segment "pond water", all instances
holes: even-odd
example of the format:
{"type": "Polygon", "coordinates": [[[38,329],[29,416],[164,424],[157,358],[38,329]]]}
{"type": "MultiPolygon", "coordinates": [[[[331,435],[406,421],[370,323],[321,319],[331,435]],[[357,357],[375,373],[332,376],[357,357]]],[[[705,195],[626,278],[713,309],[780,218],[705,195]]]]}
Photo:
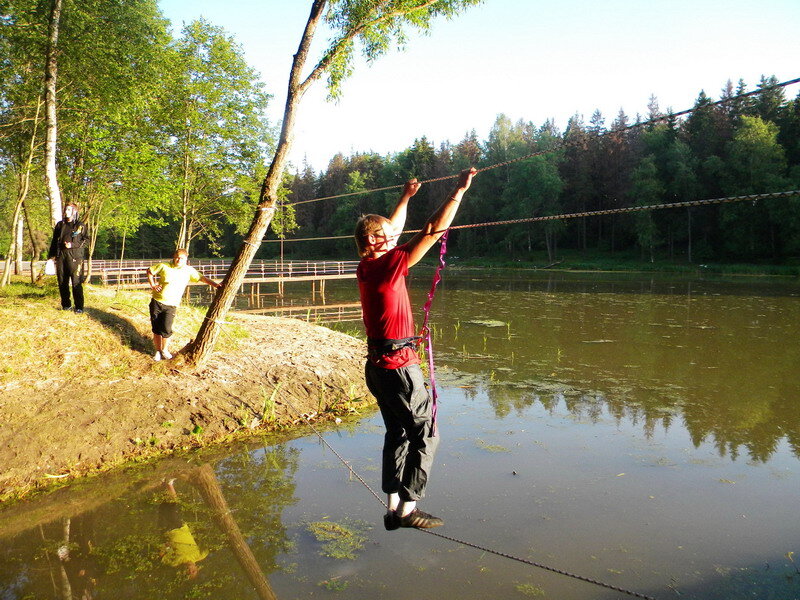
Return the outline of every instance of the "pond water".
{"type": "MultiPolygon", "coordinates": [[[[485,548],[658,599],[800,599],[800,410],[800,282],[756,279],[721,281],[626,275],[467,271],[446,273],[433,312],[442,441],[423,508],[446,520],[436,532],[483,547],[478,549],[415,530],[384,531],[381,504],[315,434],[288,441],[269,438],[216,453],[171,460],[107,478],[14,509],[29,514],[27,524],[8,511],[0,514],[0,599],[53,598],[316,598],[545,598],[568,600],[625,598],[629,595],[491,553],[485,548]],[[169,534],[183,541],[183,555],[161,557],[169,534]],[[175,477],[173,497],[161,481],[175,477]]],[[[323,438],[377,492],[383,427],[377,412],[322,432],[323,438]]],[[[335,304],[356,300],[353,281],[329,285],[326,301],[335,304]]],[[[422,306],[429,283],[424,269],[411,284],[414,306],[422,306]]]]}

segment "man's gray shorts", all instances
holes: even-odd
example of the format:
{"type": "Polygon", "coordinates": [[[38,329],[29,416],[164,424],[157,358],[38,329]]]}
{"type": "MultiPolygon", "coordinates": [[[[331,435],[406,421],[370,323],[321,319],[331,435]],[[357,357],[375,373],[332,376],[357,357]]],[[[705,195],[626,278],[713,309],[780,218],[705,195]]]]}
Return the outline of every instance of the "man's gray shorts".
{"type": "Polygon", "coordinates": [[[368,387],[377,400],[386,428],[382,462],[382,489],[384,493],[398,493],[402,501],[415,501],[423,497],[439,439],[433,436],[432,400],[424,384],[423,374],[419,365],[411,365],[395,369],[380,368],[367,361],[365,368],[366,380],[368,387]]]}

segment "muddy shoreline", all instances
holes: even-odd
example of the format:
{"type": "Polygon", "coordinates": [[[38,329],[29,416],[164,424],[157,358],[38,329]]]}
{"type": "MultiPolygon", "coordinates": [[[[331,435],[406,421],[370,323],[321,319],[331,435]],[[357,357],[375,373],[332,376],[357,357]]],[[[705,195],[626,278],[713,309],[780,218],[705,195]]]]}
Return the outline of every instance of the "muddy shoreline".
{"type": "MultiPolygon", "coordinates": [[[[370,410],[373,402],[363,382],[364,343],[350,336],[299,320],[236,314],[230,318],[248,332],[232,350],[218,351],[200,370],[187,365],[178,354],[174,360],[152,363],[146,331],[140,331],[130,347],[139,348],[125,372],[114,378],[86,372],[85,377],[12,379],[0,385],[0,465],[0,499],[6,506],[35,493],[57,487],[81,477],[172,454],[191,454],[195,449],[218,446],[227,441],[276,431],[285,432],[306,427],[306,421],[325,422],[370,410]]],[[[103,317],[87,308],[86,327],[91,327],[103,317]]]]}

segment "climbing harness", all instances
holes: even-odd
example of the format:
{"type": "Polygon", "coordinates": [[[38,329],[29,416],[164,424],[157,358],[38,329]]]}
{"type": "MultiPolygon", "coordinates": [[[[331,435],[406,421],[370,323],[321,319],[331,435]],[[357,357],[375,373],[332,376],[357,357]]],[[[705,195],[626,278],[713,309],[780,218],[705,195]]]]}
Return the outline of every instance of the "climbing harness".
{"type": "Polygon", "coordinates": [[[400,350],[404,348],[416,348],[422,338],[417,336],[397,339],[382,339],[368,338],[367,342],[368,348],[368,354],[370,358],[376,359],[386,355],[400,350]]]}

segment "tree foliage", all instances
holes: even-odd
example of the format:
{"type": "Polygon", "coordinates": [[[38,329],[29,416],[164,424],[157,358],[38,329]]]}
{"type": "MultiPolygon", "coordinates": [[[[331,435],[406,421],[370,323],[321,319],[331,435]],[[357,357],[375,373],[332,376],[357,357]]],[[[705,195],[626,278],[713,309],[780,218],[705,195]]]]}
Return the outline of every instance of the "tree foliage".
{"type": "MultiPolygon", "coordinates": [[[[217,240],[231,228],[243,227],[256,198],[267,152],[273,138],[263,115],[268,99],[258,75],[245,62],[237,43],[220,29],[202,21],[188,25],[179,39],[173,40],[154,0],[90,0],[66,3],[61,13],[58,46],[58,182],[67,200],[77,202],[92,234],[90,257],[97,248],[102,256],[120,251],[120,243],[109,244],[109,239],[128,237],[140,248],[147,245],[138,240],[159,226],[173,229],[171,248],[154,248],[157,253],[171,254],[175,244],[187,245],[190,240],[204,235],[210,241],[205,248],[212,251],[217,240]]],[[[48,35],[49,3],[30,0],[4,0],[0,7],[0,175],[13,186],[3,188],[0,251],[7,247],[13,199],[19,196],[29,147],[34,149],[27,206],[32,240],[49,236],[50,225],[40,209],[45,188],[42,180],[44,129],[41,125],[31,147],[37,108],[41,104],[48,35]]]]}
{"type": "MultiPolygon", "coordinates": [[[[499,115],[485,140],[479,140],[473,131],[455,145],[441,144],[448,152],[437,154],[435,175],[431,170],[434,143],[422,137],[409,148],[384,156],[373,156],[371,170],[378,175],[362,187],[366,189],[397,185],[412,175],[422,180],[455,173],[468,164],[491,168],[479,173],[458,216],[459,224],[631,207],[796,189],[800,186],[800,146],[796,140],[800,127],[800,97],[786,102],[782,89],[769,89],[778,79],[762,76],[759,85],[767,97],[734,98],[748,90],[741,80],[735,90],[729,81],[720,97],[731,101],[721,105],[701,91],[692,113],[681,121],[660,111],[656,98],[651,98],[648,119],[660,120],[634,128],[622,111],[608,127],[602,114],[596,111],[587,123],[580,114],[573,117],[562,134],[548,120],[540,126],[499,115]]],[[[800,213],[796,199],[755,202],[565,220],[538,224],[517,224],[457,231],[451,236],[450,251],[461,256],[501,256],[534,260],[557,260],[559,248],[639,253],[648,261],[661,257],[676,260],[791,260],[800,247],[800,213]]],[[[396,193],[378,192],[304,205],[297,238],[327,236],[346,231],[364,209],[385,214],[396,193]]],[[[304,176],[304,199],[344,193],[344,184],[334,185],[333,180],[344,182],[356,167],[352,159],[340,154],[315,179],[307,170],[304,176]]],[[[289,251],[305,257],[352,256],[352,243],[337,242],[293,244],[289,251]]],[[[431,183],[415,198],[411,217],[425,216],[436,195],[431,183]],[[421,195],[429,187],[433,200],[421,195]]]]}

